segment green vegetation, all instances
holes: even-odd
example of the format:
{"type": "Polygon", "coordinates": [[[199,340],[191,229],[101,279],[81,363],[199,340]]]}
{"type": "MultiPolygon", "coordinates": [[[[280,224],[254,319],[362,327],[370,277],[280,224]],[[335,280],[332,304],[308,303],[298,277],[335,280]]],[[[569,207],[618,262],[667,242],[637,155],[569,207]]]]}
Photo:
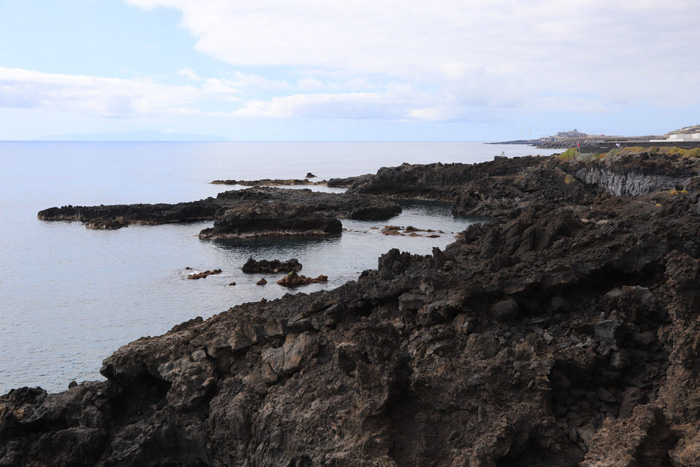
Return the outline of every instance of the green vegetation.
{"type": "Polygon", "coordinates": [[[672,147],[668,148],[662,148],[669,150],[664,153],[676,155],[677,154],[684,157],[700,157],[700,148],[687,149],[683,149],[676,147],[672,147]]]}
{"type": "Polygon", "coordinates": [[[565,160],[569,160],[574,159],[577,153],[577,148],[570,148],[557,156],[560,159],[565,160]]]}
{"type": "Polygon", "coordinates": [[[652,147],[630,146],[632,147],[618,148],[613,149],[608,152],[598,153],[581,153],[577,148],[573,147],[556,156],[558,159],[567,161],[574,160],[581,162],[587,162],[593,160],[602,160],[608,157],[622,157],[630,155],[649,154],[657,156],[662,155],[676,156],[700,159],[700,147],[691,149],[684,149],[677,147],[652,147]]]}
{"type": "Polygon", "coordinates": [[[647,153],[657,155],[678,155],[682,157],[696,158],[700,158],[700,148],[684,149],[677,147],[652,147],[648,148],[636,146],[623,148],[614,149],[599,156],[600,159],[610,156],[624,156],[632,154],[638,154],[647,153]]]}

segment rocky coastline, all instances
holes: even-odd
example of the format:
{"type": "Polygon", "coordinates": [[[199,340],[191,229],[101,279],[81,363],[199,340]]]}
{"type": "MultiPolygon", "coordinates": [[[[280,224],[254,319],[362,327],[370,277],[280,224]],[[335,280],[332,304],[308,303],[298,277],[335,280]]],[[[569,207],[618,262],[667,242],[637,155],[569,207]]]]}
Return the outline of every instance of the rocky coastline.
{"type": "MultiPolygon", "coordinates": [[[[403,165],[355,180],[340,204],[315,200],[314,213],[352,217],[377,200],[420,199],[451,201],[454,213],[489,217],[490,221],[468,227],[454,243],[425,257],[391,250],[379,258],[377,268],[336,289],[241,305],[208,319],[195,318],[158,337],[143,338],[126,345],[105,360],[101,371],[107,380],[72,385],[66,393],[48,394],[39,388],[20,388],[0,397],[0,466],[28,465],[335,466],[664,466],[695,466],[700,458],[700,241],[700,163],[697,158],[641,152],[581,160],[552,157],[502,159],[475,165],[451,164],[403,165]]],[[[183,220],[206,215],[221,222],[237,202],[302,205],[289,198],[274,201],[275,190],[253,188],[202,201],[202,205],[157,208],[149,218],[140,207],[53,208],[39,218],[90,221],[122,218],[126,222],[172,221],[179,211],[183,220]]]]}
{"type": "Polygon", "coordinates": [[[314,192],[308,189],[288,189],[265,187],[255,187],[247,189],[227,191],[203,200],[173,204],[150,204],[52,207],[38,212],[38,219],[46,221],[77,221],[85,223],[90,229],[116,229],[133,224],[152,225],[214,220],[214,227],[200,231],[200,237],[215,239],[256,237],[261,236],[284,236],[335,235],[343,230],[339,219],[380,220],[389,219],[401,212],[401,207],[386,196],[355,194],[314,192]]]}

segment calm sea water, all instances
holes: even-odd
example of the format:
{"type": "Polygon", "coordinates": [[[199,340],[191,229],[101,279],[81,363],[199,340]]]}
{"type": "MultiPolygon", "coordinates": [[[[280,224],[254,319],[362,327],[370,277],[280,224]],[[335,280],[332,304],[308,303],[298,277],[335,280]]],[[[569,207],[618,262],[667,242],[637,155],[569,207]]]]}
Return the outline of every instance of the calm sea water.
{"type": "Polygon", "coordinates": [[[174,325],[197,316],[208,317],[243,302],[278,298],[289,291],[273,283],[279,276],[266,276],[270,283],[263,287],[254,284],[262,275],[245,275],[239,270],[248,257],[271,259],[298,258],[306,276],[329,275],[328,285],[312,285],[297,291],[303,293],[335,287],[358,276],[363,269],[376,268],[378,256],[393,247],[419,254],[429,254],[433,246],[445,247],[471,220],[451,217],[448,206],[434,203],[407,204],[403,214],[386,222],[342,221],[347,230],[340,237],[311,241],[269,241],[223,242],[201,241],[196,234],[210,222],[183,225],[133,226],[115,231],[91,231],[79,223],[38,221],[37,211],[53,206],[192,201],[214,195],[231,187],[208,184],[215,179],[303,178],[308,171],[323,179],[373,173],[383,166],[394,166],[402,163],[459,162],[471,163],[489,160],[503,151],[509,156],[532,154],[535,149],[525,146],[501,146],[476,143],[18,143],[0,142],[0,357],[0,394],[20,386],[40,386],[52,392],[64,390],[69,382],[99,379],[100,362],[120,346],[143,336],[163,334],[174,325]],[[376,228],[388,224],[440,229],[447,233],[436,239],[384,236],[376,228]],[[223,274],[196,281],[187,280],[186,266],[198,270],[222,268],[223,274]]]}

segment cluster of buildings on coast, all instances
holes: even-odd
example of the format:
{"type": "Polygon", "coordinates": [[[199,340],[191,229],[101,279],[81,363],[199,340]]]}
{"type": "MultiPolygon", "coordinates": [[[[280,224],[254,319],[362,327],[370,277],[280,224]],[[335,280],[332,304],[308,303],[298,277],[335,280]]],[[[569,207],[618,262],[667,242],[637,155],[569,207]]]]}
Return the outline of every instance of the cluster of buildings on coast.
{"type": "Polygon", "coordinates": [[[576,130],[559,132],[555,135],[529,140],[510,141],[505,143],[522,144],[529,144],[542,148],[563,149],[582,146],[602,148],[633,146],[677,146],[687,148],[700,147],[700,124],[672,131],[664,135],[654,135],[627,137],[623,136],[607,136],[603,134],[589,134],[576,130]]]}

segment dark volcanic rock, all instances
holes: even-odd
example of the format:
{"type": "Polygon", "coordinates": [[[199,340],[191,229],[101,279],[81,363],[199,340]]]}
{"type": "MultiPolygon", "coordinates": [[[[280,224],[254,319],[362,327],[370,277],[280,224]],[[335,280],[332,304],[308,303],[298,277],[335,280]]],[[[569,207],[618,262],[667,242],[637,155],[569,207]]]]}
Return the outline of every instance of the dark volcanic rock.
{"type": "Polygon", "coordinates": [[[376,176],[372,174],[367,174],[358,176],[343,178],[332,178],[327,181],[327,186],[331,187],[344,188],[349,188],[356,185],[360,185],[369,182],[376,176]]]}
{"type": "Polygon", "coordinates": [[[297,275],[296,272],[292,271],[284,277],[277,281],[277,284],[287,287],[296,287],[313,283],[323,283],[328,281],[328,277],[324,275],[320,275],[315,278],[308,277],[301,275],[297,275]]]}
{"type": "Polygon", "coordinates": [[[215,269],[213,270],[208,270],[198,273],[194,273],[187,276],[187,279],[196,280],[196,279],[205,278],[209,276],[210,275],[216,275],[221,273],[223,271],[220,269],[215,269]]]}
{"type": "Polygon", "coordinates": [[[451,202],[454,194],[454,188],[462,186],[472,181],[520,174],[530,168],[540,166],[546,158],[534,157],[523,157],[476,164],[445,164],[441,163],[429,164],[404,164],[397,167],[381,168],[376,175],[367,178],[355,184],[350,191],[367,194],[380,194],[417,199],[443,199],[451,202]]]}
{"type": "Polygon", "coordinates": [[[700,181],[700,160],[696,157],[684,157],[680,155],[662,154],[656,154],[652,147],[640,153],[628,153],[626,149],[602,159],[595,158],[584,163],[572,161],[567,163],[566,168],[573,175],[584,183],[597,186],[609,193],[617,196],[634,197],[645,195],[650,192],[667,191],[690,191],[697,194],[700,181]]]}
{"type": "MultiPolygon", "coordinates": [[[[366,220],[385,220],[400,213],[402,207],[385,197],[361,195],[313,192],[307,189],[251,188],[220,193],[217,197],[188,203],[119,205],[86,207],[74,206],[55,207],[38,212],[38,219],[52,221],[63,220],[84,222],[91,229],[114,229],[133,224],[157,224],[222,219],[228,214],[228,219],[245,219],[246,227],[239,231],[244,236],[249,232],[262,233],[266,227],[272,236],[284,231],[288,234],[317,234],[321,232],[338,232],[339,222],[324,218],[346,218],[366,220]],[[290,227],[288,216],[294,212],[303,214],[310,232],[300,230],[305,226],[301,221],[290,227]],[[253,218],[261,219],[265,217],[270,222],[259,222],[255,225],[251,224],[253,218]],[[273,220],[279,220],[279,224],[274,224],[273,220]]],[[[238,236],[234,227],[229,233],[238,236]]]]}
{"type": "Polygon", "coordinates": [[[99,230],[116,230],[129,225],[129,223],[123,220],[119,219],[98,219],[100,220],[91,221],[86,223],[86,228],[90,229],[99,230]]]}
{"type": "Polygon", "coordinates": [[[342,223],[336,218],[315,212],[304,205],[281,203],[270,204],[250,201],[237,203],[235,207],[228,209],[221,219],[216,221],[213,228],[205,229],[200,232],[200,238],[218,239],[269,236],[328,235],[338,234],[342,232],[342,223]]]}
{"type": "Polygon", "coordinates": [[[294,186],[317,185],[326,185],[326,181],[314,182],[304,179],[272,179],[250,180],[234,180],[230,179],[228,180],[215,180],[209,183],[220,185],[236,185],[252,187],[263,186],[294,186]]]}
{"type": "Polygon", "coordinates": [[[61,220],[85,222],[89,228],[98,229],[113,229],[132,224],[144,224],[149,225],[169,223],[190,222],[215,219],[224,213],[224,208],[211,197],[201,201],[173,204],[147,204],[96,206],[91,207],[77,206],[65,206],[60,208],[54,207],[38,212],[38,219],[52,221],[61,220]]]}
{"type": "Polygon", "coordinates": [[[484,217],[515,217],[534,202],[545,201],[551,204],[562,205],[589,202],[595,197],[595,189],[587,188],[580,182],[559,167],[560,163],[552,158],[536,157],[523,157],[511,159],[500,159],[478,164],[440,164],[416,165],[404,164],[398,167],[380,169],[377,175],[353,186],[348,193],[377,194],[390,194],[394,197],[446,201],[453,202],[452,212],[457,215],[484,217]]]}
{"type": "Polygon", "coordinates": [[[369,220],[385,220],[401,213],[401,206],[383,196],[376,196],[314,192],[308,189],[300,189],[290,190],[270,188],[254,188],[245,190],[236,190],[220,193],[217,197],[218,202],[231,206],[238,204],[243,201],[267,202],[269,204],[280,202],[290,205],[304,205],[308,212],[315,212],[320,214],[342,218],[369,220]]]}
{"type": "MultiPolygon", "coordinates": [[[[522,199],[502,207],[512,218],[500,214],[488,223],[471,225],[454,244],[425,257],[392,250],[378,259],[378,267],[337,289],[238,306],[204,321],[198,318],[179,325],[163,336],[141,339],[124,346],[103,362],[105,382],[80,384],[59,395],[25,387],[0,397],[0,465],[296,465],[573,466],[696,465],[700,454],[700,344],[700,214],[692,196],[655,192],[633,199],[618,198],[577,181],[558,161],[519,162],[491,180],[498,194],[513,189],[522,199]]],[[[496,199],[485,195],[483,205],[497,213],[496,199]]],[[[441,197],[447,188],[434,179],[441,197]]]]}
{"type": "Polygon", "coordinates": [[[242,268],[243,273],[280,273],[278,272],[288,273],[294,271],[300,271],[302,268],[302,264],[295,258],[283,262],[279,260],[254,260],[253,258],[249,258],[242,268]]]}

